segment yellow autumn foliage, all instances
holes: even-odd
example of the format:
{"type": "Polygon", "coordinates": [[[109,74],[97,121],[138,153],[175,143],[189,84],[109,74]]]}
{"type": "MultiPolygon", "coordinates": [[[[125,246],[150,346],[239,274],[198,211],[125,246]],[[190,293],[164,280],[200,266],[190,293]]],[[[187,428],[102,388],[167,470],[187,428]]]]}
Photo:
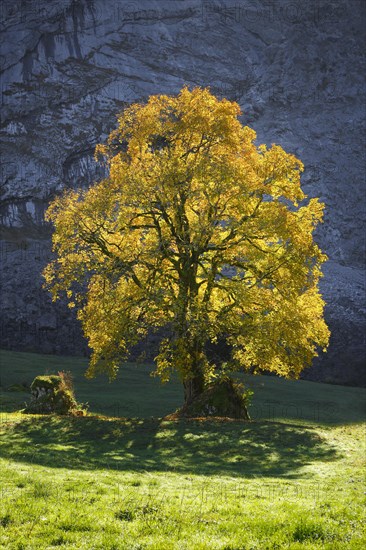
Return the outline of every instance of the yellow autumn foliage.
{"type": "Polygon", "coordinates": [[[236,367],[265,369],[286,377],[296,377],[328,343],[329,331],[323,317],[324,302],[318,289],[322,263],[327,259],[312,238],[314,229],[322,219],[324,205],[316,199],[307,200],[300,186],[302,162],[278,146],[255,145],[256,132],[239,121],[240,109],[236,103],[215,98],[208,89],[184,87],[177,96],[152,96],[145,105],[132,105],[119,116],[117,129],[111,133],[106,144],[96,146],[96,158],[108,164],[110,176],[86,190],[67,191],[50,205],[46,218],[54,224],[53,247],[56,257],[44,270],[46,284],[55,299],[65,290],[71,306],[75,306],[93,352],[88,373],[92,376],[99,371],[107,371],[112,378],[129,350],[151,330],[166,327],[169,337],[164,339],[157,360],[157,371],[165,381],[175,368],[184,380],[212,370],[205,355],[205,344],[224,338],[231,346],[236,367]]]}

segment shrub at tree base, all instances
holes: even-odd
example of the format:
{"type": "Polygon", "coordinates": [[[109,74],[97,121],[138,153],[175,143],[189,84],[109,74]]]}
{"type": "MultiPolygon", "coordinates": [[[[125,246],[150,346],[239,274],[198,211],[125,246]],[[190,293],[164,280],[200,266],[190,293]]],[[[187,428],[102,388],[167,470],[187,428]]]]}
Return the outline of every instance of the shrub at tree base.
{"type": "Polygon", "coordinates": [[[247,408],[248,402],[248,395],[243,392],[243,385],[236,383],[231,379],[226,377],[208,385],[205,390],[190,403],[185,405],[176,412],[176,417],[224,417],[250,420],[247,408]]]}
{"type": "Polygon", "coordinates": [[[85,414],[76,400],[74,394],[70,375],[62,372],[57,375],[51,375],[37,376],[33,381],[31,385],[31,391],[32,397],[30,402],[26,407],[23,412],[33,414],[45,414],[74,415],[81,416],[85,414]]]}

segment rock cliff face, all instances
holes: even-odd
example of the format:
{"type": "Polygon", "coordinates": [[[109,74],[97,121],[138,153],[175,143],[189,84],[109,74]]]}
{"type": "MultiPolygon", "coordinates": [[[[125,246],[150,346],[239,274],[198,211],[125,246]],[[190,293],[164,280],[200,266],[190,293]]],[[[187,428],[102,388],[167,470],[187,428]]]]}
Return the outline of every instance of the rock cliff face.
{"type": "Polygon", "coordinates": [[[308,196],[319,196],[326,204],[325,224],[318,231],[317,239],[329,256],[322,288],[327,304],[327,318],[333,333],[329,352],[305,376],[340,383],[365,384],[362,368],[365,359],[364,270],[365,169],[362,142],[365,98],[364,94],[365,4],[362,0],[325,0],[264,2],[260,0],[135,0],[3,0],[1,22],[2,44],[1,57],[2,117],[0,138],[2,146],[1,190],[2,200],[0,215],[3,229],[0,253],[2,261],[2,310],[1,333],[3,347],[63,353],[79,353],[86,350],[78,326],[64,304],[54,305],[41,287],[40,271],[50,257],[50,229],[43,221],[44,211],[51,197],[66,187],[86,186],[104,175],[92,158],[95,144],[104,140],[117,121],[115,116],[127,103],[144,100],[152,93],[177,93],[183,84],[207,86],[217,95],[237,100],[243,111],[242,120],[257,131],[259,143],[279,143],[286,151],[295,153],[305,164],[303,187],[308,196]]]}

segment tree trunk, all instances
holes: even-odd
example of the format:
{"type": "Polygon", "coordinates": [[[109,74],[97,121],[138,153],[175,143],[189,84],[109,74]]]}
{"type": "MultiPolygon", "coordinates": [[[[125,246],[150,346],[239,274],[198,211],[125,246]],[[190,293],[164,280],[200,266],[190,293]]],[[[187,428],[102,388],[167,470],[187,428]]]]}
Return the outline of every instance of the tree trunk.
{"type": "Polygon", "coordinates": [[[203,393],[204,387],[204,378],[202,373],[199,373],[190,378],[186,379],[183,383],[184,387],[184,404],[188,405],[199,395],[203,393]]]}

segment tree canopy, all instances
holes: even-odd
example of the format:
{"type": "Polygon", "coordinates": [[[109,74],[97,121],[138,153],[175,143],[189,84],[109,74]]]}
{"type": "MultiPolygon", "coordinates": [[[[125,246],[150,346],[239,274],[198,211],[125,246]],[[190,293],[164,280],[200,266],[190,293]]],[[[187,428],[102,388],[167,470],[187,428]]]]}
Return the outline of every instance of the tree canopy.
{"type": "Polygon", "coordinates": [[[237,119],[241,113],[237,103],[215,97],[206,89],[184,87],[177,96],[154,95],[144,104],[132,104],[118,117],[118,126],[106,143],[96,147],[96,158],[107,163],[110,176],[86,190],[69,190],[52,202],[46,218],[54,224],[53,247],[57,257],[45,269],[44,276],[54,298],[66,291],[71,307],[75,307],[92,351],[88,375],[104,371],[113,377],[129,350],[151,330],[166,326],[168,337],[162,340],[156,363],[157,372],[165,381],[175,369],[189,389],[188,398],[200,391],[215,367],[208,362],[206,343],[226,340],[232,351],[233,366],[267,370],[286,377],[296,377],[328,343],[329,331],[323,317],[324,302],[318,288],[322,263],[327,259],[313,239],[314,229],[322,219],[324,205],[317,198],[307,199],[300,186],[301,161],[278,146],[255,145],[256,133],[237,119]]]}

